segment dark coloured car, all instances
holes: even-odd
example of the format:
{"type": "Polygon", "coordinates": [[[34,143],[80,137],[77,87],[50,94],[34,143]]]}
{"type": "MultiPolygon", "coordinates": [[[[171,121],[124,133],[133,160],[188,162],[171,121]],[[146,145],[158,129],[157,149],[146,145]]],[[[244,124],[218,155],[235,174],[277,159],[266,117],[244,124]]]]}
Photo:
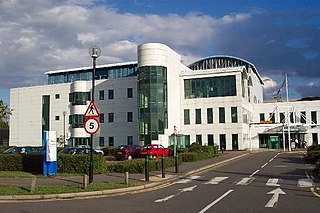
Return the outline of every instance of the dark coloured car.
{"type": "MultiPolygon", "coordinates": [[[[63,149],[58,153],[67,154],[90,154],[90,148],[84,147],[68,147],[63,149]]],[[[93,154],[99,155],[103,155],[103,152],[93,149],[93,154]]]]}
{"type": "Polygon", "coordinates": [[[35,146],[37,147],[29,146],[24,146],[20,147],[12,147],[4,151],[3,154],[43,154],[44,148],[41,146],[35,146]]]}
{"type": "Polygon", "coordinates": [[[121,146],[117,147],[114,153],[116,160],[120,160],[131,159],[140,157],[140,151],[142,147],[138,145],[119,145],[121,146]]]}

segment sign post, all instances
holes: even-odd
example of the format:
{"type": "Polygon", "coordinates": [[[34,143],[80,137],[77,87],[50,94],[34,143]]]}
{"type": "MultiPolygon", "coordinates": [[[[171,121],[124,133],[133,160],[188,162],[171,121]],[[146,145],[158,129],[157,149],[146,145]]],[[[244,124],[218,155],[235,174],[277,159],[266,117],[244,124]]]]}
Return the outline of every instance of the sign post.
{"type": "Polygon", "coordinates": [[[90,138],[90,155],[89,174],[89,183],[92,183],[93,181],[93,134],[94,134],[98,131],[100,127],[100,123],[99,122],[96,118],[100,117],[99,111],[95,105],[93,100],[92,99],[84,115],[85,119],[84,128],[87,133],[91,135],[90,138]]]}
{"type": "Polygon", "coordinates": [[[43,144],[44,149],[43,162],[43,175],[45,176],[50,175],[57,174],[57,142],[56,131],[44,131],[43,144]]]}

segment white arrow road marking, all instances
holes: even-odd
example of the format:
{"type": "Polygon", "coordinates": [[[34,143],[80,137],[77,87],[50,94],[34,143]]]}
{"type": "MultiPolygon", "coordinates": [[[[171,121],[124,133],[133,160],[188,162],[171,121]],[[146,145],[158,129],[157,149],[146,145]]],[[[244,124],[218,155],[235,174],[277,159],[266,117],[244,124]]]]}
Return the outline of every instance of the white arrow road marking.
{"type": "Polygon", "coordinates": [[[255,178],[249,177],[250,178],[246,177],[245,178],[241,178],[243,179],[235,184],[238,185],[247,185],[251,183],[255,178]]]}
{"type": "Polygon", "coordinates": [[[224,180],[228,179],[228,177],[216,177],[214,178],[209,181],[204,183],[205,184],[211,184],[215,185],[218,184],[224,180]]]}
{"type": "Polygon", "coordinates": [[[266,186],[280,186],[278,183],[279,179],[277,178],[271,178],[267,181],[266,186]]]}
{"type": "Polygon", "coordinates": [[[299,179],[298,182],[297,186],[299,187],[303,187],[301,188],[306,187],[313,187],[314,185],[314,183],[312,179],[299,179]]]}
{"type": "Polygon", "coordinates": [[[185,179],[180,180],[175,183],[177,183],[182,184],[191,182],[193,180],[198,179],[202,176],[191,176],[189,177],[188,177],[185,179]]]}
{"type": "Polygon", "coordinates": [[[211,203],[199,212],[199,213],[203,213],[210,209],[210,208],[220,201],[225,197],[232,192],[234,191],[232,190],[230,190],[228,191],[217,199],[211,203]]]}
{"type": "Polygon", "coordinates": [[[277,189],[271,191],[266,194],[273,194],[273,195],[266,205],[265,206],[265,207],[270,208],[272,208],[276,206],[278,202],[279,196],[280,194],[284,194],[282,195],[286,194],[281,188],[277,188],[277,189]]]}
{"type": "Polygon", "coordinates": [[[167,201],[176,196],[178,196],[182,193],[185,192],[189,192],[194,191],[192,190],[198,186],[196,185],[194,185],[194,186],[182,189],[178,189],[178,192],[176,194],[172,195],[169,196],[162,199],[155,200],[156,203],[164,202],[167,201]]]}

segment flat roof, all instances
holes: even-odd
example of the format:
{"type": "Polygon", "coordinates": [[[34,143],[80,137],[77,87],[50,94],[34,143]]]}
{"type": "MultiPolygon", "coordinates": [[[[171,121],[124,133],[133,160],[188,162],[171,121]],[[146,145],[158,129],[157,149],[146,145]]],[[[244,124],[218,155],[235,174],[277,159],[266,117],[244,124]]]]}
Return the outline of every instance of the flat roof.
{"type": "MultiPolygon", "coordinates": [[[[92,69],[92,66],[90,66],[86,67],[74,68],[65,69],[50,71],[45,72],[45,74],[49,75],[53,74],[69,72],[73,72],[85,70],[89,70],[92,69]]],[[[137,61],[133,61],[129,62],[125,62],[109,64],[101,65],[96,66],[96,68],[103,68],[114,67],[121,66],[132,65],[137,64],[137,61]]]]}

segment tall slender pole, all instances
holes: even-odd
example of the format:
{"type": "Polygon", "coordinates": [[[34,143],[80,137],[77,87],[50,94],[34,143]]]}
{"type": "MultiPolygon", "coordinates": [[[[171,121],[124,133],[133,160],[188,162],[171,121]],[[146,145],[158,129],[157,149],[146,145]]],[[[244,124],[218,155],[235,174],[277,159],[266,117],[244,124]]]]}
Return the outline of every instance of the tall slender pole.
{"type": "Polygon", "coordinates": [[[64,115],[63,122],[63,147],[65,147],[66,139],[66,129],[65,131],[66,127],[66,122],[65,118],[66,114],[66,111],[63,111],[63,117],[64,115]]]}
{"type": "MultiPolygon", "coordinates": [[[[90,137],[90,156],[89,173],[89,183],[90,185],[93,181],[93,134],[91,134],[90,137]]],[[[94,102],[95,83],[95,75],[96,61],[96,57],[93,57],[93,64],[92,81],[92,88],[91,97],[91,101],[94,102]]]]}
{"type": "Polygon", "coordinates": [[[286,102],[287,106],[287,118],[288,134],[288,150],[291,151],[291,143],[290,128],[290,113],[289,106],[288,85],[287,73],[285,73],[286,89],[286,100],[287,104],[286,102]]]}

